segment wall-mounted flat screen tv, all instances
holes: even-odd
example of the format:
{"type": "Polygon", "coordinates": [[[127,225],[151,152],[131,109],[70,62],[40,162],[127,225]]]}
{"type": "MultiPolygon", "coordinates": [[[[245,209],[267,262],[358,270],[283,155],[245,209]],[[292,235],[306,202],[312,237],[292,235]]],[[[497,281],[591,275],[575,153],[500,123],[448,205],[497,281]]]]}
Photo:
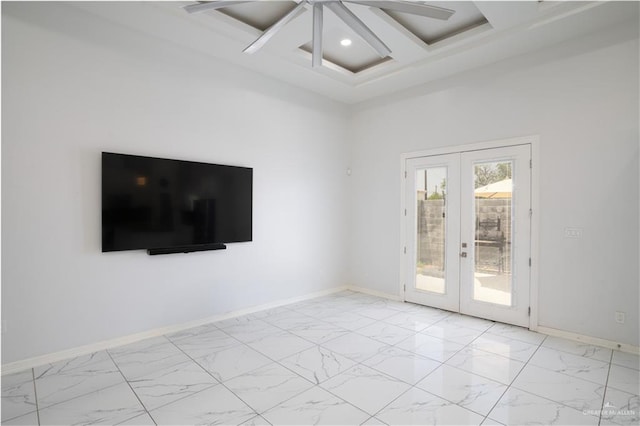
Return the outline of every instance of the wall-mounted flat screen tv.
{"type": "Polygon", "coordinates": [[[102,152],[102,252],[127,250],[148,249],[150,254],[195,251],[229,243],[252,241],[252,190],[253,172],[251,168],[102,152]]]}

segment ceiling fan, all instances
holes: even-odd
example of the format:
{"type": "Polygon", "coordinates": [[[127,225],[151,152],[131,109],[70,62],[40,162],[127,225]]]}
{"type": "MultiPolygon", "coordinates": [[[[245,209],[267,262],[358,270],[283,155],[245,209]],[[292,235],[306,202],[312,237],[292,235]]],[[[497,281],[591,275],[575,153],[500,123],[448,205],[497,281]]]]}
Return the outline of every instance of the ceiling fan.
{"type": "MultiPolygon", "coordinates": [[[[254,53],[260,49],[279,31],[288,23],[305,10],[306,5],[311,6],[313,11],[312,46],[312,67],[322,66],[322,40],[323,8],[326,7],[330,10],[375,50],[383,58],[389,56],[391,51],[378,36],[361,21],[344,3],[363,5],[380,9],[422,16],[435,19],[446,20],[453,14],[453,10],[430,5],[418,1],[392,0],[294,0],[299,4],[271,26],[265,30],[261,36],[242,51],[246,53],[254,53]]],[[[218,9],[243,3],[249,3],[262,0],[216,0],[184,6],[185,12],[194,13],[218,9]]]]}

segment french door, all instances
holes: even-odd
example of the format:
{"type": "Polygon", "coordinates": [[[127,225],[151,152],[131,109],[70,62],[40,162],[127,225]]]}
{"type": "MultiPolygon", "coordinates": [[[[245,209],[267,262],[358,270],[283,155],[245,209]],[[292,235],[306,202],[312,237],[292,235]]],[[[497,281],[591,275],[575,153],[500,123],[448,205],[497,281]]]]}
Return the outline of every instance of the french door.
{"type": "Polygon", "coordinates": [[[528,327],[529,323],[531,171],[530,167],[531,149],[529,144],[495,148],[407,159],[405,166],[405,197],[406,211],[405,300],[488,319],[528,327]]]}

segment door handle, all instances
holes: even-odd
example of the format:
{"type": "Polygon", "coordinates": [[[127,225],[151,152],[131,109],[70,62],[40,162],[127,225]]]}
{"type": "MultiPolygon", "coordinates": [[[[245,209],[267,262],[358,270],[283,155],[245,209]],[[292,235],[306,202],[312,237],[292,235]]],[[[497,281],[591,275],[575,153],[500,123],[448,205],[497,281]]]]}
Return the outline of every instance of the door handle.
{"type": "Polygon", "coordinates": [[[465,258],[467,257],[467,252],[461,252],[460,255],[460,257],[465,258]]]}

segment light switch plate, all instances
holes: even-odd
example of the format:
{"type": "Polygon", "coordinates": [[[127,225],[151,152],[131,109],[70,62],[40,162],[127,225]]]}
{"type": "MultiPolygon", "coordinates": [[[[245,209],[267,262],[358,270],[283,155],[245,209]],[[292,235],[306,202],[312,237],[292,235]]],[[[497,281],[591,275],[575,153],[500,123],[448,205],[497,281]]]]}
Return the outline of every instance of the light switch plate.
{"type": "Polygon", "coordinates": [[[582,238],[583,230],[582,228],[567,227],[565,230],[564,234],[565,238],[582,238]]]}

